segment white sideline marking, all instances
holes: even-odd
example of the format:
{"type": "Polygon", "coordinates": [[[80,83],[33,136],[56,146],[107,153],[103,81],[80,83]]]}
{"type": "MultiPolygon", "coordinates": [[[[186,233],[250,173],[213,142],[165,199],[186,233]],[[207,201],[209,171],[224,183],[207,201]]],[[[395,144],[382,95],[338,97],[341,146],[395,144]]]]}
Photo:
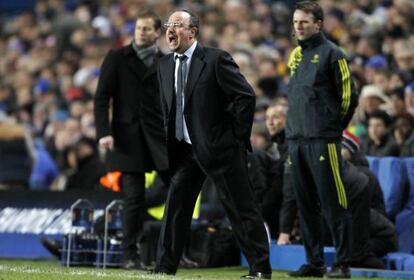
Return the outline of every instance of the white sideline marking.
{"type": "Polygon", "coordinates": [[[18,272],[25,273],[32,273],[43,274],[41,273],[50,274],[58,274],[70,276],[80,276],[84,275],[100,277],[122,277],[140,279],[167,279],[162,275],[158,275],[155,277],[151,275],[137,274],[132,273],[134,272],[116,273],[109,273],[102,271],[93,271],[95,270],[87,271],[78,271],[71,269],[72,270],[67,270],[45,269],[31,268],[27,266],[17,267],[5,265],[0,265],[0,271],[18,272]]]}
{"type": "Polygon", "coordinates": [[[18,272],[22,273],[53,274],[57,274],[69,276],[80,276],[85,275],[105,278],[106,277],[122,277],[134,279],[140,279],[163,280],[172,279],[177,280],[181,279],[190,280],[197,280],[200,278],[188,277],[182,277],[162,275],[139,274],[139,272],[124,272],[118,273],[114,272],[109,273],[104,271],[93,270],[87,271],[83,271],[81,270],[77,271],[72,268],[67,270],[63,269],[61,270],[52,268],[50,269],[46,269],[32,268],[29,266],[23,266],[19,267],[6,265],[0,265],[0,271],[18,272]]]}

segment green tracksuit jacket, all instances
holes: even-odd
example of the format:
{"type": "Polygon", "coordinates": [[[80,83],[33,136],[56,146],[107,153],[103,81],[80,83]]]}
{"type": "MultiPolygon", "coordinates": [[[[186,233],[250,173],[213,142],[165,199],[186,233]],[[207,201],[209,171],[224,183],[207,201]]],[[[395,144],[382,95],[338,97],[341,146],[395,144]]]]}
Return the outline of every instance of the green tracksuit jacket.
{"type": "Polygon", "coordinates": [[[289,106],[286,131],[287,139],[306,139],[310,138],[319,139],[339,139],[350,120],[357,105],[357,95],[351,79],[350,71],[344,54],[340,48],[326,38],[322,33],[317,33],[310,38],[299,42],[299,46],[294,49],[291,54],[288,65],[291,73],[288,94],[289,106]]]}

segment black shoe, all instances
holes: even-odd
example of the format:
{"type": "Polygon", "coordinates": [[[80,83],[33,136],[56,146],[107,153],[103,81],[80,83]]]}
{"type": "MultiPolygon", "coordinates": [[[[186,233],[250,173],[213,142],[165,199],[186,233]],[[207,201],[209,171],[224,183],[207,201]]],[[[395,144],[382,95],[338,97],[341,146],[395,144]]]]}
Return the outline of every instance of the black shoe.
{"type": "Polygon", "coordinates": [[[351,278],[351,273],[348,265],[342,264],[338,264],[340,265],[334,265],[332,269],[324,275],[328,278],[351,278]]]}
{"type": "Polygon", "coordinates": [[[122,264],[122,268],[124,269],[131,270],[147,270],[147,268],[144,264],[140,259],[128,259],[122,264]]]}
{"type": "Polygon", "coordinates": [[[288,272],[288,276],[293,277],[317,277],[322,278],[326,272],[326,268],[323,266],[317,266],[310,264],[303,264],[298,270],[294,271],[288,272]]]}
{"type": "Polygon", "coordinates": [[[151,269],[147,270],[148,274],[166,275],[175,275],[175,273],[161,268],[153,268],[155,269],[151,269]]]}
{"type": "Polygon", "coordinates": [[[241,279],[271,279],[271,273],[253,272],[255,273],[250,273],[247,275],[245,275],[241,276],[241,279]]]}
{"type": "Polygon", "coordinates": [[[56,240],[51,239],[47,238],[42,238],[41,241],[42,245],[53,255],[57,258],[60,259],[61,256],[60,251],[62,244],[56,240]]]}

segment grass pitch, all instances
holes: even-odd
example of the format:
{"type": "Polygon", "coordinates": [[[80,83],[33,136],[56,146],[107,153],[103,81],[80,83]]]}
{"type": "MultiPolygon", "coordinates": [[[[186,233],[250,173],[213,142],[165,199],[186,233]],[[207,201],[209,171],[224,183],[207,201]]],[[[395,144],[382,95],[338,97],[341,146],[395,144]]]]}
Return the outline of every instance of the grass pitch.
{"type": "MultiPolygon", "coordinates": [[[[181,280],[233,280],[240,279],[240,276],[248,273],[247,269],[239,267],[214,268],[204,269],[179,269],[176,276],[168,276],[150,275],[144,272],[138,271],[130,271],[119,269],[101,269],[73,267],[69,268],[63,267],[57,262],[49,261],[33,261],[11,260],[0,260],[0,280],[70,280],[74,279],[91,280],[95,280],[99,279],[108,280],[146,279],[151,280],[174,279],[181,280]]],[[[305,278],[288,278],[285,272],[273,271],[272,279],[307,279],[305,278]]],[[[355,279],[387,279],[385,278],[352,278],[355,279]]],[[[311,280],[316,278],[307,278],[311,280]]]]}

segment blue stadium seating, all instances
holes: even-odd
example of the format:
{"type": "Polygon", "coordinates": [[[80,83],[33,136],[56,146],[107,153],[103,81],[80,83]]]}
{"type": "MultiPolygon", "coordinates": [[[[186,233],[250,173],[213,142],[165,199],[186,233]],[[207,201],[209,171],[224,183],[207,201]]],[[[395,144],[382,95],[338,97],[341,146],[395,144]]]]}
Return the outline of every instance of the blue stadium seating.
{"type": "Polygon", "coordinates": [[[388,253],[385,258],[385,265],[386,269],[393,270],[403,270],[404,265],[404,260],[412,256],[411,254],[398,252],[394,252],[392,253],[388,253]]]}
{"type": "Polygon", "coordinates": [[[365,157],[367,158],[369,165],[371,171],[378,177],[379,163],[380,158],[376,157],[369,156],[365,157]]]}
{"type": "Polygon", "coordinates": [[[404,189],[406,181],[406,170],[403,159],[391,157],[375,158],[369,157],[370,168],[377,176],[384,194],[384,198],[386,211],[387,215],[393,220],[399,211],[403,208],[404,196],[404,189]]]}
{"type": "Polygon", "coordinates": [[[414,254],[414,205],[404,209],[404,210],[397,215],[396,220],[396,224],[395,222],[398,237],[399,245],[399,251],[414,254]]]}
{"type": "Polygon", "coordinates": [[[408,192],[404,192],[406,200],[404,209],[396,215],[395,223],[399,241],[399,252],[414,253],[414,189],[414,158],[405,158],[404,160],[408,182],[409,188],[408,192]]]}
{"type": "Polygon", "coordinates": [[[404,262],[404,271],[414,271],[414,255],[410,256],[410,257],[405,259],[404,262]]]}
{"type": "Polygon", "coordinates": [[[412,157],[408,158],[405,158],[404,160],[406,168],[406,173],[408,178],[409,186],[409,193],[408,200],[406,203],[407,207],[408,206],[414,205],[414,158],[412,157]]]}

